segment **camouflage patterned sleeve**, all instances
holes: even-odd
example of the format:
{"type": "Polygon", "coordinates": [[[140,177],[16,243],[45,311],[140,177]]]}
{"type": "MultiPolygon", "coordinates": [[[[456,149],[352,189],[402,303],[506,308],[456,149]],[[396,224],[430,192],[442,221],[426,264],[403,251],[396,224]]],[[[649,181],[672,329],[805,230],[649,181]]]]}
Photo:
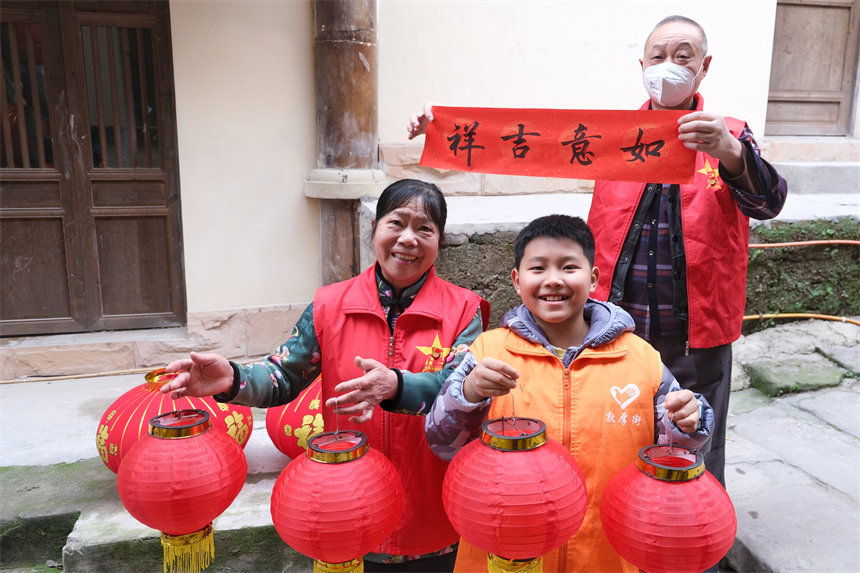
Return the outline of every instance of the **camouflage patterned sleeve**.
{"type": "Polygon", "coordinates": [[[700,394],[694,393],[695,397],[699,400],[701,420],[699,430],[688,434],[684,432],[666,415],[665,400],[668,393],[681,390],[681,386],[664,364],[661,384],[654,398],[655,435],[657,443],[662,445],[673,444],[698,450],[704,455],[710,450],[710,438],[713,431],[714,421],[714,413],[712,408],[705,398],[700,394]]]}
{"type": "Polygon", "coordinates": [[[301,391],[309,385],[321,371],[321,353],[314,327],[312,302],[305,310],[295,325],[289,338],[271,355],[266,360],[238,365],[238,392],[231,402],[246,405],[260,407],[270,407],[282,405],[296,398],[301,391]]]}
{"type": "Polygon", "coordinates": [[[443,460],[451,460],[460,448],[479,436],[482,424],[488,413],[492,402],[489,398],[477,403],[470,403],[463,395],[462,391],[464,378],[478,365],[472,353],[466,353],[462,362],[446,381],[425,419],[425,435],[431,451],[443,460]]]}

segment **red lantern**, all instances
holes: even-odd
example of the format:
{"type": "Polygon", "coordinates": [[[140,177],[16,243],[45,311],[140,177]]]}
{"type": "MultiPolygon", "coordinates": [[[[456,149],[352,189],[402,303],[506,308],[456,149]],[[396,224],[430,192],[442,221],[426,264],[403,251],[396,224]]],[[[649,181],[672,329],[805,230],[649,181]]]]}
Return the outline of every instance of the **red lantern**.
{"type": "Polygon", "coordinates": [[[443,503],[452,525],[465,540],[489,554],[488,567],[489,571],[526,569],[537,572],[541,567],[541,556],[555,549],[572,537],[582,524],[587,509],[587,495],[582,472],[572,455],[559,443],[546,437],[546,424],[536,419],[514,417],[491,420],[484,423],[481,439],[472,441],[457,454],[449,466],[443,484],[443,503]]]}
{"type": "Polygon", "coordinates": [[[307,388],[300,393],[296,399],[283,406],[268,408],[266,414],[266,426],[268,434],[277,449],[289,457],[294,459],[305,453],[309,437],[324,432],[324,424],[321,406],[322,394],[322,388],[321,377],[317,377],[307,388]]]}
{"type": "Polygon", "coordinates": [[[620,555],[641,569],[653,573],[693,573],[702,571],[718,563],[731,547],[736,534],[737,520],[730,497],[717,480],[705,469],[702,455],[694,450],[682,447],[653,445],[640,449],[638,460],[615,475],[606,486],[600,505],[601,522],[608,539],[620,555]]]}
{"type": "Polygon", "coordinates": [[[363,571],[363,555],[372,550],[388,537],[399,522],[403,508],[403,489],[397,469],[383,454],[368,447],[366,436],[357,430],[324,433],[310,438],[306,454],[291,461],[281,473],[274,486],[271,502],[271,512],[275,528],[283,540],[297,551],[315,559],[314,571],[363,571]]]}
{"type": "Polygon", "coordinates": [[[126,456],[118,471],[117,484],[120,499],[129,513],[145,525],[160,530],[164,554],[164,570],[192,573],[207,568],[214,554],[212,521],[230,506],[244,485],[247,474],[247,464],[243,451],[235,441],[222,431],[214,431],[209,413],[203,410],[183,410],[152,417],[148,434],[142,437],[126,456]]]}
{"type": "Polygon", "coordinates": [[[160,388],[178,374],[160,369],[149,372],[145,377],[145,383],[128,391],[115,400],[106,410],[100,420],[96,436],[97,448],[104,464],[116,473],[124,456],[142,436],[146,435],[150,419],[163,413],[185,409],[201,409],[209,412],[214,427],[229,434],[243,449],[252,432],[253,419],[250,407],[216,402],[212,397],[185,397],[175,400],[160,392],[160,388]]]}

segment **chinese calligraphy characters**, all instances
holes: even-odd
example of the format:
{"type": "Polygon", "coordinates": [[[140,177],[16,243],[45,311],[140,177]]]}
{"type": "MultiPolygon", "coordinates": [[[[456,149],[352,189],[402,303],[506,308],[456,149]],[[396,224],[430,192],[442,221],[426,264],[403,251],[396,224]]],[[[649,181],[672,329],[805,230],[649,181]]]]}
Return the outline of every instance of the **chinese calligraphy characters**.
{"type": "Polygon", "coordinates": [[[670,183],[691,183],[695,174],[696,152],[686,148],[678,136],[678,120],[685,111],[647,110],[634,111],[476,108],[460,108],[436,106],[434,110],[435,120],[428,125],[421,165],[467,172],[570,178],[576,179],[636,181],[646,182],[657,180],[670,183]]]}
{"type": "Polygon", "coordinates": [[[467,150],[467,166],[471,166],[472,149],[484,149],[484,146],[474,144],[476,133],[479,122],[476,121],[471,124],[467,123],[463,125],[456,125],[453,134],[446,139],[452,142],[449,147],[453,152],[455,157],[458,151],[467,150]],[[464,145],[460,145],[462,140],[464,145]],[[462,133],[459,132],[462,127],[462,133]]]}
{"type": "Polygon", "coordinates": [[[646,157],[649,156],[660,157],[660,151],[665,143],[661,140],[657,140],[649,143],[642,143],[643,130],[639,127],[636,141],[632,146],[621,148],[622,151],[629,152],[632,156],[632,158],[626,161],[637,161],[645,162],[645,157],[643,157],[643,152],[646,157]]]}

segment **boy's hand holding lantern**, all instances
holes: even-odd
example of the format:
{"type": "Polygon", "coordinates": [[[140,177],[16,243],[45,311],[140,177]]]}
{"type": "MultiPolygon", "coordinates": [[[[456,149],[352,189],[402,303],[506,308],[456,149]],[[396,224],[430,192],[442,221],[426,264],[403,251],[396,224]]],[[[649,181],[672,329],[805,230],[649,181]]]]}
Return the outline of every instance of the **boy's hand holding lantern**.
{"type": "Polygon", "coordinates": [[[515,368],[500,360],[488,357],[482,360],[466,378],[463,383],[463,395],[469,402],[476,403],[486,398],[492,398],[506,394],[516,387],[519,374],[515,368]]]}
{"type": "Polygon", "coordinates": [[[698,428],[701,412],[701,405],[691,390],[680,390],[678,391],[670,392],[666,395],[665,406],[667,417],[675,423],[682,432],[689,433],[695,432],[698,428]]]}

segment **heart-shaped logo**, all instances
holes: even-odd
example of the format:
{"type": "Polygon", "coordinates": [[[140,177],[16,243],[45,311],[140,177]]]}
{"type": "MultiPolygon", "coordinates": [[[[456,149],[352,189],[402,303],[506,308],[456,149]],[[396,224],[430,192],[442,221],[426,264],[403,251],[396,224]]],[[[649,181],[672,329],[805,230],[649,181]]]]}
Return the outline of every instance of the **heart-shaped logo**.
{"type": "Polygon", "coordinates": [[[618,386],[613,386],[610,390],[612,396],[623,410],[640,395],[639,387],[631,383],[623,388],[619,388],[618,386]]]}

